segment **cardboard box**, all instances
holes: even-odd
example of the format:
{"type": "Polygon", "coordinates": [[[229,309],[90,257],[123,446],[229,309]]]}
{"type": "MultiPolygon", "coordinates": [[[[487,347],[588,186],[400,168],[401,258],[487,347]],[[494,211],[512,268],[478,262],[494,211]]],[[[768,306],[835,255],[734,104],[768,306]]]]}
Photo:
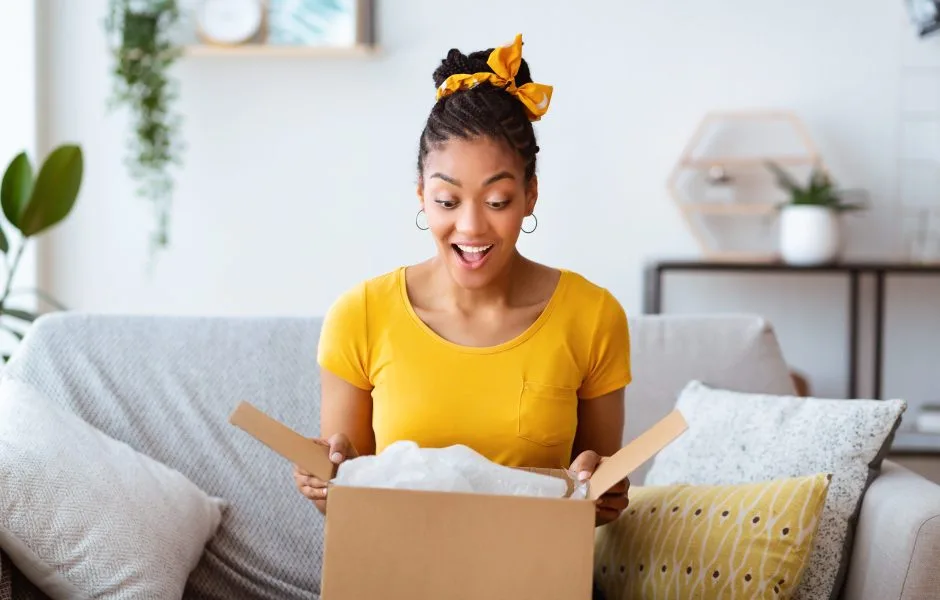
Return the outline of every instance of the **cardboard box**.
{"type": "MultiPolygon", "coordinates": [[[[496,600],[590,600],[592,595],[595,524],[595,500],[666,446],[688,427],[680,413],[675,410],[600,465],[591,478],[586,499],[517,497],[481,494],[331,486],[328,494],[321,590],[323,600],[496,600]]],[[[329,460],[327,447],[296,432],[243,401],[232,414],[229,420],[286,458],[325,481],[335,477],[335,466],[329,460]]]]}

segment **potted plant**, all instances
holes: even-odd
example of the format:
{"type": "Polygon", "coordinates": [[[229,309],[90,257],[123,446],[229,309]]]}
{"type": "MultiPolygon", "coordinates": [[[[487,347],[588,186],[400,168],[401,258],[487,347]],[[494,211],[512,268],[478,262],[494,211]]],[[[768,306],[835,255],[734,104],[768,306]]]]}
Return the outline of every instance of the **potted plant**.
{"type": "Polygon", "coordinates": [[[176,0],[109,0],[109,13],[105,21],[105,27],[112,40],[114,88],[112,102],[114,107],[123,104],[129,107],[134,123],[127,163],[131,176],[139,182],[138,195],[152,203],[156,214],[156,227],[152,237],[151,251],[168,246],[170,210],[174,182],[169,170],[171,166],[181,164],[180,156],[183,146],[178,138],[180,119],[172,107],[177,96],[175,80],[169,74],[170,69],[181,54],[181,48],[173,39],[173,30],[181,15],[176,0]]]}
{"type": "MultiPolygon", "coordinates": [[[[7,165],[0,184],[0,205],[9,225],[19,232],[19,239],[14,250],[6,231],[0,226],[0,259],[4,263],[6,279],[0,297],[0,329],[17,340],[22,339],[26,328],[38,317],[37,313],[11,305],[14,295],[12,286],[24,249],[30,239],[46,231],[66,218],[73,208],[77,198],[83,175],[83,155],[80,146],[67,144],[56,148],[46,157],[35,177],[31,162],[24,151],[19,154],[7,165]]],[[[48,301],[48,297],[37,291],[38,296],[48,301]]],[[[5,353],[3,361],[9,357],[5,353]]]]}
{"type": "Polygon", "coordinates": [[[844,200],[845,193],[836,189],[828,173],[818,166],[814,166],[807,185],[803,185],[777,164],[769,161],[768,168],[774,173],[778,185],[788,193],[789,199],[778,206],[780,213],[779,247],[782,260],[788,264],[806,266],[830,263],[838,258],[842,249],[842,237],[840,216],[845,212],[864,208],[863,203],[844,200]]]}

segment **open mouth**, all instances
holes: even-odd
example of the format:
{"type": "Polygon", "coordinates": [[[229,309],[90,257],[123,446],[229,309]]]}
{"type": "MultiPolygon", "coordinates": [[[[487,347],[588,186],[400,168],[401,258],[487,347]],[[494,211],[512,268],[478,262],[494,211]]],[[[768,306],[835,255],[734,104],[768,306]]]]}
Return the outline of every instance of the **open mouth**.
{"type": "Polygon", "coordinates": [[[452,248],[457,256],[460,263],[469,268],[478,268],[483,264],[490,250],[493,248],[493,244],[483,245],[474,245],[452,244],[452,248]]]}

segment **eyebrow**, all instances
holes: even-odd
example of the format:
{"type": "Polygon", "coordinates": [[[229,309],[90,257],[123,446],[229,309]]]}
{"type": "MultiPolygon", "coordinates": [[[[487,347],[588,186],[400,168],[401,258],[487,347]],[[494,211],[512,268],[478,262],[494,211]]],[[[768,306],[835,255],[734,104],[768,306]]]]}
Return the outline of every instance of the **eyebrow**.
{"type": "MultiPolygon", "coordinates": [[[[497,181],[504,179],[515,179],[514,175],[507,171],[503,171],[490,177],[484,182],[484,186],[489,185],[497,181]]],[[[458,180],[439,172],[435,172],[428,178],[438,178],[458,187],[462,187],[462,183],[458,180]]]]}

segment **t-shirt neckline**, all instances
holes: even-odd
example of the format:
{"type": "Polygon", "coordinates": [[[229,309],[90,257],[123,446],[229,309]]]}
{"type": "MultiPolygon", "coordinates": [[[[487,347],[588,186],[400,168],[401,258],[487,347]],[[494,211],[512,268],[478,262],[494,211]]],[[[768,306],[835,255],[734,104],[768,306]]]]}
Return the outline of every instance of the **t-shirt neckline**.
{"type": "Polygon", "coordinates": [[[568,270],[561,268],[556,269],[560,272],[559,279],[545,307],[533,323],[528,326],[525,330],[516,336],[499,344],[487,346],[469,346],[456,343],[445,338],[436,332],[420,318],[409,299],[405,274],[407,266],[400,266],[397,272],[398,286],[400,293],[401,300],[408,315],[414,322],[426,335],[439,344],[458,352],[473,354],[492,354],[506,351],[523,343],[536,334],[547,321],[561,297],[567,285],[569,276],[568,270]]]}

